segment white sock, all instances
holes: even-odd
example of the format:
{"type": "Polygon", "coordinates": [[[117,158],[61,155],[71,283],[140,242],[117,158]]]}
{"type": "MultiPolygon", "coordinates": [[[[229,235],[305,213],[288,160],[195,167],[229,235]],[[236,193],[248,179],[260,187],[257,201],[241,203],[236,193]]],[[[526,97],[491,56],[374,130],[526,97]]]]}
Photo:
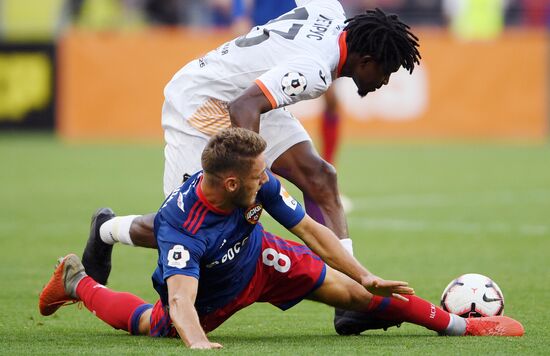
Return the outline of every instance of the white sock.
{"type": "Polygon", "coordinates": [[[352,255],[353,257],[353,251],[352,240],[349,238],[345,238],[347,239],[341,239],[339,240],[342,245],[346,251],[352,255]]]}
{"type": "Polygon", "coordinates": [[[466,320],[463,318],[459,316],[454,314],[450,314],[450,319],[449,324],[444,333],[445,335],[452,336],[461,336],[465,334],[466,330],[466,320]]]}
{"type": "Polygon", "coordinates": [[[123,216],[115,217],[107,221],[100,226],[100,236],[103,242],[107,244],[113,245],[117,242],[121,242],[122,244],[134,246],[130,236],[130,227],[133,220],[141,215],[130,215],[128,216],[123,216]]]}

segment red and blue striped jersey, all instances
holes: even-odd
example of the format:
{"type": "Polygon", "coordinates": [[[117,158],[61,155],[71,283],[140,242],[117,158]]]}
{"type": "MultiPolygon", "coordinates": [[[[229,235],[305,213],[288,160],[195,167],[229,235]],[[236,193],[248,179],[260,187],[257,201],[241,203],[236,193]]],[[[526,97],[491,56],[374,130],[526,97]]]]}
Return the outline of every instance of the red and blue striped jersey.
{"type": "Polygon", "coordinates": [[[167,305],[168,295],[166,279],[176,273],[199,278],[198,292],[195,305],[199,314],[206,314],[225,305],[244,289],[253,276],[257,259],[261,252],[261,243],[263,228],[259,221],[263,208],[276,220],[287,228],[292,228],[304,218],[305,213],[300,204],[289,195],[278,180],[268,171],[269,181],[262,186],[256,197],[256,203],[247,208],[237,208],[229,212],[221,211],[210,204],[205,198],[200,187],[203,172],[199,172],[190,178],[167,198],[155,217],[155,232],[159,252],[158,265],[153,275],[153,284],[160,296],[163,303],[167,305]]]}

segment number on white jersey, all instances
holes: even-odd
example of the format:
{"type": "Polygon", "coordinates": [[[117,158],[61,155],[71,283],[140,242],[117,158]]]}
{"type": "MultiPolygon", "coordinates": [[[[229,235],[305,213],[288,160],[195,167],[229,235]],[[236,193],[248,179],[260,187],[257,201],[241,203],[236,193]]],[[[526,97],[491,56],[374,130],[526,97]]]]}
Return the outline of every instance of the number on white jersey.
{"type": "Polygon", "coordinates": [[[305,8],[295,8],[293,11],[281,16],[278,18],[270,21],[265,25],[261,27],[256,27],[246,35],[239,38],[234,43],[239,47],[250,47],[261,43],[269,39],[271,33],[277,34],[288,40],[294,40],[299,31],[303,27],[303,23],[297,23],[296,20],[306,21],[309,15],[305,8]],[[295,20],[290,28],[285,32],[274,28],[282,26],[278,23],[286,20],[295,20]],[[260,35],[251,37],[247,37],[248,36],[261,29],[260,35]]]}

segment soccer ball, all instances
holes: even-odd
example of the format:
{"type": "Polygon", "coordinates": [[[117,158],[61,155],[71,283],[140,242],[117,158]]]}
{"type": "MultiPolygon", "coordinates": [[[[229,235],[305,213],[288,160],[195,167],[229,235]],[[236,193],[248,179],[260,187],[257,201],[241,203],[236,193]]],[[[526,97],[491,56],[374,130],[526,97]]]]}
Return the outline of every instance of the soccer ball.
{"type": "Polygon", "coordinates": [[[478,274],[470,273],[472,274],[465,274],[455,279],[448,284],[441,297],[441,307],[446,311],[464,317],[481,317],[503,315],[504,301],[503,293],[495,282],[488,277],[478,274]]]}
{"type": "Polygon", "coordinates": [[[283,89],[284,93],[290,96],[294,96],[299,94],[303,92],[307,87],[307,83],[306,79],[302,73],[296,72],[289,72],[284,75],[281,81],[282,91],[283,89]]]}

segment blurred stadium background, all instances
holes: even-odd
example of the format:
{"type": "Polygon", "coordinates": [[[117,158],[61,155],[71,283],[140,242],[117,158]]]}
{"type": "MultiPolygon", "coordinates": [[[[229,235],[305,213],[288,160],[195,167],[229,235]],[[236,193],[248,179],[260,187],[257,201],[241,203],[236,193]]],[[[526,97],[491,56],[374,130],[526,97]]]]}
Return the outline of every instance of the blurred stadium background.
{"type": "MultiPolygon", "coordinates": [[[[244,33],[257,14],[251,10],[253,0],[0,0],[0,129],[41,129],[53,131],[63,139],[161,139],[160,112],[163,98],[162,89],[179,67],[238,34],[244,33]]],[[[338,80],[336,93],[343,122],[343,138],[477,138],[544,140],[548,132],[548,51],[547,28],[550,24],[550,2],[545,0],[347,0],[343,2],[349,16],[374,5],[397,13],[412,26],[421,39],[422,64],[411,77],[404,71],[394,75],[388,87],[364,100],[358,98],[350,81],[338,80]]],[[[315,136],[316,121],[323,109],[324,101],[318,100],[292,108],[315,136]]],[[[280,12],[294,1],[273,1],[257,1],[263,13],[280,12]]]]}
{"type": "MultiPolygon", "coordinates": [[[[236,316],[211,336],[233,352],[255,354],[364,353],[368,345],[372,352],[434,354],[457,350],[464,353],[545,354],[550,346],[548,310],[550,241],[550,166],[548,89],[550,0],[343,0],[348,16],[376,6],[400,14],[420,37],[422,64],[411,77],[403,71],[395,74],[386,88],[359,101],[352,84],[345,80],[337,81],[342,146],[336,161],[341,188],[355,206],[348,218],[357,258],[383,277],[409,280],[419,294],[437,303],[444,286],[454,277],[471,271],[488,275],[499,283],[506,297],[506,313],[524,322],[528,336],[517,341],[436,338],[423,328],[408,325],[381,336],[402,335],[398,338],[336,338],[331,326],[331,310],[308,302],[283,314],[267,306],[256,306],[236,316]]],[[[162,203],[163,144],[160,117],[164,86],[181,65],[243,32],[255,21],[249,10],[252,0],[0,0],[0,281],[0,353],[95,353],[166,354],[180,351],[180,342],[124,337],[78,308],[66,308],[53,318],[39,317],[36,305],[38,292],[49,277],[54,259],[61,254],[83,250],[91,213],[99,206],[111,205],[119,214],[153,211],[162,203]]],[[[156,252],[117,246],[110,286],[155,300],[149,277],[156,260],[156,252]]],[[[291,107],[317,142],[323,100],[316,100],[291,107]]],[[[284,6],[285,1],[258,1],[258,4],[284,6]]],[[[271,229],[282,231],[266,219],[271,229]]]]}

